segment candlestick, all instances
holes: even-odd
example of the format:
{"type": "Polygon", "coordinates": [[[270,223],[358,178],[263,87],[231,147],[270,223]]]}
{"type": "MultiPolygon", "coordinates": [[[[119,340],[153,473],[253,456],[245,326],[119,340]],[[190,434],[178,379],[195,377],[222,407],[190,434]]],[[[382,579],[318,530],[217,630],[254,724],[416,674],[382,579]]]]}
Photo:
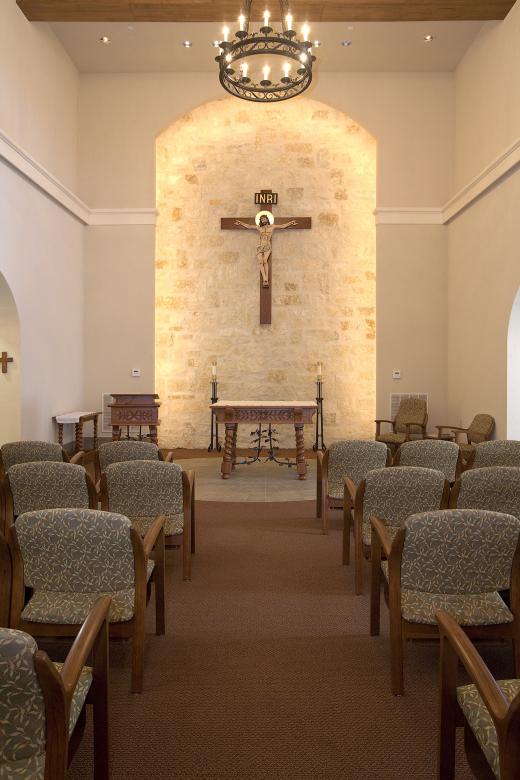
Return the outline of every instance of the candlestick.
{"type": "Polygon", "coordinates": [[[242,77],[245,78],[247,77],[248,71],[248,64],[246,63],[242,63],[241,67],[242,73],[242,77]]]}
{"type": "Polygon", "coordinates": [[[264,12],[263,19],[264,17],[264,27],[268,27],[269,25],[270,12],[266,9],[264,12]]]}
{"type": "Polygon", "coordinates": [[[226,42],[228,41],[229,32],[229,28],[226,26],[224,26],[222,30],[223,37],[223,41],[226,42]]]}
{"type": "Polygon", "coordinates": [[[322,377],[322,363],[320,360],[317,364],[317,377],[318,381],[321,381],[322,377]]]}
{"type": "Polygon", "coordinates": [[[240,31],[243,31],[244,30],[245,22],[245,18],[244,14],[240,14],[239,17],[238,22],[239,20],[239,27],[240,31]]]}
{"type": "Polygon", "coordinates": [[[293,17],[289,12],[286,16],[286,24],[287,30],[292,30],[293,18],[293,17]]]}
{"type": "Polygon", "coordinates": [[[304,24],[302,27],[301,31],[302,37],[304,41],[307,41],[309,37],[310,29],[308,24],[304,24]]]}
{"type": "Polygon", "coordinates": [[[287,62],[286,61],[283,65],[284,74],[285,78],[289,78],[290,69],[291,67],[289,63],[287,62]]]}
{"type": "Polygon", "coordinates": [[[268,65],[264,65],[263,68],[263,78],[265,81],[269,80],[270,68],[270,66],[268,65]]]}
{"type": "Polygon", "coordinates": [[[216,378],[217,374],[217,363],[215,360],[212,364],[212,377],[215,378],[216,378]]]}

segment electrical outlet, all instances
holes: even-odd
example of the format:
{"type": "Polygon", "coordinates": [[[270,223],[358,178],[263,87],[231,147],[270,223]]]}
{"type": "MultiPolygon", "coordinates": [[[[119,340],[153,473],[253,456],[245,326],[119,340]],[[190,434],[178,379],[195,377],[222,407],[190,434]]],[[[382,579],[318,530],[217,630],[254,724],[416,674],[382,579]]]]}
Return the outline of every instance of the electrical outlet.
{"type": "Polygon", "coordinates": [[[392,374],[392,379],[396,380],[401,379],[401,373],[400,369],[393,369],[392,374]]]}
{"type": "Polygon", "coordinates": [[[131,373],[132,377],[140,377],[141,375],[141,370],[138,368],[132,368],[131,373]]]}

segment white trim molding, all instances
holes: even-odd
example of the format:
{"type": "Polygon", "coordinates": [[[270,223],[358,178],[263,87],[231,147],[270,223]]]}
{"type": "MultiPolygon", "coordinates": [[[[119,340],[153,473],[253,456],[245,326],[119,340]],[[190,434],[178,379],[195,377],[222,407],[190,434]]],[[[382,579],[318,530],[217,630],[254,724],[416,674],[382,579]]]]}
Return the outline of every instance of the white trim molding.
{"type": "Polygon", "coordinates": [[[154,208],[143,208],[141,209],[94,209],[90,210],[89,225],[94,226],[137,225],[150,225],[155,226],[157,219],[157,210],[154,208]]]}
{"type": "Polygon", "coordinates": [[[382,207],[376,208],[374,212],[376,225],[439,225],[443,224],[443,212],[441,208],[418,207],[418,208],[409,207],[393,208],[382,207]]]}

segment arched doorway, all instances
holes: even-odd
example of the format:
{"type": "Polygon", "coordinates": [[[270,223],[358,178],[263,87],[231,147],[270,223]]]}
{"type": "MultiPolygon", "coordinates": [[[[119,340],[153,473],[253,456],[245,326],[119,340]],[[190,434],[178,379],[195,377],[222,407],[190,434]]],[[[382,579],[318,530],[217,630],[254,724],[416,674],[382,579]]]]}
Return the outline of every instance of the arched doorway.
{"type": "Polygon", "coordinates": [[[3,275],[0,272],[0,355],[5,352],[13,360],[7,363],[7,370],[5,374],[0,368],[0,445],[8,441],[18,440],[21,435],[21,407],[20,384],[20,326],[17,308],[12,292],[3,275]]]}
{"type": "Polygon", "coordinates": [[[513,302],[510,318],[508,332],[508,351],[507,374],[507,436],[511,439],[520,439],[520,287],[513,302]]]}

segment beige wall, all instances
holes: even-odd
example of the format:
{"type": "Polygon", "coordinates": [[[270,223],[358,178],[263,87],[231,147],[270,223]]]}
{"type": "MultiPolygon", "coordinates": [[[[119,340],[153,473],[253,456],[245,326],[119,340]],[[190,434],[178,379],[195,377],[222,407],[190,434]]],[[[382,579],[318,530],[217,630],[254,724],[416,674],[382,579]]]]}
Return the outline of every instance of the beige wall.
{"type": "MultiPolygon", "coordinates": [[[[377,144],[377,206],[437,206],[451,195],[453,162],[453,79],[451,74],[321,73],[310,96],[345,112],[375,137],[377,144]]],[[[79,184],[81,197],[96,208],[119,208],[152,207],[155,203],[155,139],[171,122],[207,101],[223,97],[215,74],[195,73],[191,74],[163,74],[83,75],[80,80],[79,184]]],[[[394,384],[388,376],[388,364],[394,368],[403,348],[402,334],[407,334],[406,385],[411,392],[428,390],[435,415],[444,402],[439,383],[445,369],[443,332],[437,328],[432,332],[427,377],[423,372],[424,341],[408,328],[416,312],[417,278],[428,278],[428,293],[422,297],[422,306],[429,323],[438,316],[438,300],[445,300],[445,279],[440,271],[446,258],[439,258],[443,243],[431,226],[381,227],[377,243],[385,270],[378,284],[378,350],[386,350],[378,374],[378,407],[385,417],[388,413],[388,395],[394,384]],[[403,273],[399,307],[393,304],[392,268],[395,261],[399,270],[404,265],[414,270],[413,276],[403,273]],[[392,342],[392,333],[399,333],[399,340],[392,342]]],[[[114,349],[114,342],[103,341],[90,327],[86,334],[86,362],[96,355],[96,370],[87,383],[89,404],[99,397],[102,391],[119,384],[129,368],[128,344],[134,339],[143,344],[136,360],[145,366],[153,351],[154,333],[147,313],[141,308],[127,322],[127,338],[114,349]]],[[[85,301],[96,300],[102,284],[108,297],[120,295],[120,264],[151,270],[152,254],[143,255],[143,246],[124,238],[126,230],[106,228],[100,238],[87,243],[85,301]],[[113,262],[100,262],[100,258],[111,257],[113,262]]],[[[140,275],[126,275],[125,288],[130,299],[138,298],[140,286],[150,289],[153,279],[140,275]]],[[[150,236],[153,227],[132,228],[150,236]]]]}
{"type": "MultiPolygon", "coordinates": [[[[449,226],[449,260],[448,405],[451,422],[468,425],[475,413],[490,412],[497,420],[496,438],[507,436],[507,336],[512,304],[520,284],[520,222],[518,216],[520,197],[520,174],[517,166],[456,217],[449,226]]],[[[459,184],[478,173],[520,135],[520,93],[518,89],[520,74],[520,6],[518,2],[502,24],[488,25],[470,48],[456,73],[457,133],[456,169],[459,184]]]]}
{"type": "Polygon", "coordinates": [[[6,351],[13,360],[8,366],[7,373],[0,373],[0,445],[6,442],[19,439],[21,434],[21,405],[20,382],[20,330],[18,314],[12,293],[2,274],[0,274],[0,352],[6,351]]]}

